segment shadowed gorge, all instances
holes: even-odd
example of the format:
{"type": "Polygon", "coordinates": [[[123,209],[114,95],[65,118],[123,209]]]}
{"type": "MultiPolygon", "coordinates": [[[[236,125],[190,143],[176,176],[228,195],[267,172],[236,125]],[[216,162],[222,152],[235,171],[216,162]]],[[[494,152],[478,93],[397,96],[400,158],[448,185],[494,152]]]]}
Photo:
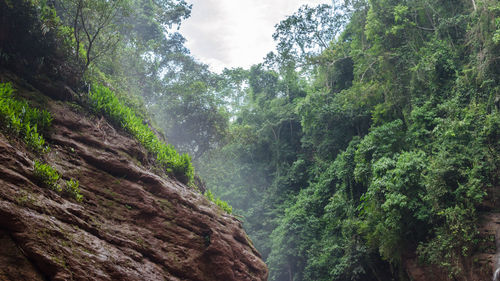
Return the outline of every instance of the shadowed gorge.
{"type": "Polygon", "coordinates": [[[0,280],[202,280],[339,281],[500,281],[500,3],[496,0],[297,0],[291,1],[85,0],[0,0],[0,240],[5,250],[0,253],[0,280]],[[242,67],[232,51],[244,49],[249,58],[265,43],[261,36],[268,31],[264,24],[292,6],[294,10],[274,25],[274,49],[250,67],[242,67]],[[196,42],[187,42],[180,27],[193,11],[188,34],[196,42]],[[207,65],[198,58],[213,62],[230,62],[232,67],[213,72],[222,65],[207,65]],[[185,47],[202,45],[203,55],[185,47]],[[214,39],[220,46],[208,47],[214,39]]]}

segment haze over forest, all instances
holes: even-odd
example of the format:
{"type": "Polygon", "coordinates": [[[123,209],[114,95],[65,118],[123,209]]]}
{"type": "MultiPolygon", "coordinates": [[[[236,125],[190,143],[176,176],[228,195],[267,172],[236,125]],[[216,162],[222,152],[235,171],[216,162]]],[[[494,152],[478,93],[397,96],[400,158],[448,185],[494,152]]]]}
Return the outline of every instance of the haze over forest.
{"type": "MultiPolygon", "coordinates": [[[[393,280],[483,280],[500,280],[500,237],[493,234],[499,228],[485,223],[499,217],[500,157],[500,2],[496,0],[379,0],[291,1],[194,1],[194,6],[182,0],[0,0],[12,13],[26,11],[39,28],[32,32],[46,44],[38,52],[55,49],[61,57],[50,61],[65,61],[58,74],[74,81],[80,92],[87,94],[93,110],[130,134],[152,155],[161,171],[203,194],[224,212],[237,217],[268,268],[270,281],[393,280]]],[[[23,63],[15,48],[0,57],[5,64],[23,63]]],[[[45,63],[45,56],[37,61],[40,69],[45,63]]],[[[31,47],[20,39],[19,46],[31,47]]]]}

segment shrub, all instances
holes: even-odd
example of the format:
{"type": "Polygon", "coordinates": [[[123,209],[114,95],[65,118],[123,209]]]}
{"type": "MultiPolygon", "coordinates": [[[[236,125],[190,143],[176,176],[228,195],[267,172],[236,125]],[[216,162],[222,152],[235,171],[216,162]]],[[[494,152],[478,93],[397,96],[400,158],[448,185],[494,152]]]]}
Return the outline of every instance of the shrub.
{"type": "Polygon", "coordinates": [[[204,195],[209,200],[213,202],[228,214],[232,214],[233,209],[232,208],[227,202],[222,200],[219,198],[215,198],[213,194],[210,190],[207,190],[204,195]]]}
{"type": "Polygon", "coordinates": [[[71,195],[76,201],[81,202],[83,199],[83,195],[80,194],[79,183],[79,181],[77,180],[71,179],[64,182],[66,183],[65,188],[65,192],[71,195]]]}
{"type": "Polygon", "coordinates": [[[0,128],[6,132],[15,136],[22,137],[27,146],[33,150],[39,152],[44,152],[49,149],[41,133],[46,131],[51,126],[52,118],[46,110],[38,110],[40,109],[30,107],[27,102],[14,99],[12,95],[14,91],[10,83],[0,83],[0,128]]]}
{"type": "Polygon", "coordinates": [[[221,207],[226,213],[231,214],[232,214],[232,206],[231,206],[225,201],[223,201],[219,198],[217,198],[215,202],[217,206],[221,207]]]}
{"type": "Polygon", "coordinates": [[[36,160],[34,162],[34,174],[35,176],[42,184],[51,189],[58,192],[62,191],[62,189],[58,182],[61,177],[61,176],[57,171],[56,169],[47,164],[44,164],[36,160]]]}
{"type": "Polygon", "coordinates": [[[206,190],[204,194],[207,199],[213,202],[215,201],[214,195],[213,194],[210,190],[206,190]]]}
{"type": "Polygon", "coordinates": [[[156,156],[157,162],[166,172],[172,174],[181,181],[187,184],[192,182],[194,178],[194,170],[189,155],[185,154],[179,155],[172,145],[161,142],[147,124],[144,124],[143,119],[138,116],[133,109],[127,106],[119,100],[111,90],[103,86],[94,86],[90,94],[91,105],[96,112],[104,115],[114,124],[121,127],[131,134],[150,152],[156,156]]]}

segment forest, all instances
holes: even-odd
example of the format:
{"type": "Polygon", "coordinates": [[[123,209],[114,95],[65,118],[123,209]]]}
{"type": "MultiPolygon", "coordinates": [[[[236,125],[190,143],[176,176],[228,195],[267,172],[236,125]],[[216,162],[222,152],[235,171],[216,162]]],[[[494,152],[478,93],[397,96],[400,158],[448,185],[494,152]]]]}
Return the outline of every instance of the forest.
{"type": "Polygon", "coordinates": [[[492,0],[334,0],[331,5],[304,6],[277,24],[273,36],[278,48],[250,68],[232,68],[216,73],[191,55],[178,28],[190,15],[193,6],[182,0],[0,0],[3,21],[21,31],[15,42],[0,42],[0,64],[28,73],[49,67],[55,76],[63,76],[84,92],[102,113],[137,137],[148,150],[155,154],[164,169],[187,184],[202,191],[226,211],[238,217],[269,268],[271,281],[384,280],[410,280],[405,264],[412,259],[442,272],[452,280],[465,280],[474,266],[473,256],[481,251],[486,237],[480,235],[481,217],[496,210],[484,202],[496,202],[495,192],[500,186],[500,2],[492,0]],[[161,145],[156,135],[164,135],[169,146],[161,145]],[[28,34],[40,42],[36,48],[28,40],[28,34]],[[156,136],[145,128],[154,128],[156,136]],[[20,57],[29,52],[33,57],[20,57]]]}

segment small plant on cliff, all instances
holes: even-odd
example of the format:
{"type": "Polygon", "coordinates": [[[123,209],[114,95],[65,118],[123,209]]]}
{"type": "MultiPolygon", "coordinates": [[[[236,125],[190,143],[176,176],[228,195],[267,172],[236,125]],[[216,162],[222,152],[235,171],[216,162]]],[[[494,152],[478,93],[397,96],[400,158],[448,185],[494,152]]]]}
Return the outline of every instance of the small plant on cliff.
{"type": "Polygon", "coordinates": [[[227,213],[230,214],[232,214],[233,209],[232,208],[227,202],[222,200],[219,198],[215,198],[213,194],[210,190],[207,190],[204,195],[205,195],[206,198],[213,202],[227,213]]]}
{"type": "Polygon", "coordinates": [[[21,137],[28,147],[37,152],[46,152],[49,148],[46,144],[41,132],[45,131],[49,128],[52,121],[52,118],[46,110],[38,110],[40,109],[30,107],[26,101],[18,100],[13,98],[14,89],[10,83],[0,83],[0,127],[3,131],[8,133],[17,137],[21,137]]]}
{"type": "Polygon", "coordinates": [[[77,180],[71,179],[66,181],[65,182],[65,192],[71,195],[76,201],[81,202],[82,202],[83,198],[83,195],[81,195],[79,185],[79,181],[77,180]]]}
{"type": "Polygon", "coordinates": [[[215,202],[216,204],[229,214],[232,214],[232,206],[230,206],[227,202],[222,200],[219,198],[217,198],[215,202]]]}
{"type": "Polygon", "coordinates": [[[62,191],[62,189],[58,182],[61,177],[61,176],[57,171],[56,169],[47,164],[42,163],[36,160],[34,162],[34,174],[37,179],[38,180],[44,185],[53,190],[58,192],[62,191]]]}
{"type": "Polygon", "coordinates": [[[114,124],[121,127],[130,133],[150,152],[156,156],[157,163],[168,173],[170,173],[183,182],[187,184],[193,182],[194,172],[190,157],[186,154],[179,155],[172,145],[166,144],[160,140],[143,120],[133,109],[127,106],[119,100],[111,90],[103,86],[94,86],[90,94],[91,105],[95,111],[104,115],[114,124]]]}

